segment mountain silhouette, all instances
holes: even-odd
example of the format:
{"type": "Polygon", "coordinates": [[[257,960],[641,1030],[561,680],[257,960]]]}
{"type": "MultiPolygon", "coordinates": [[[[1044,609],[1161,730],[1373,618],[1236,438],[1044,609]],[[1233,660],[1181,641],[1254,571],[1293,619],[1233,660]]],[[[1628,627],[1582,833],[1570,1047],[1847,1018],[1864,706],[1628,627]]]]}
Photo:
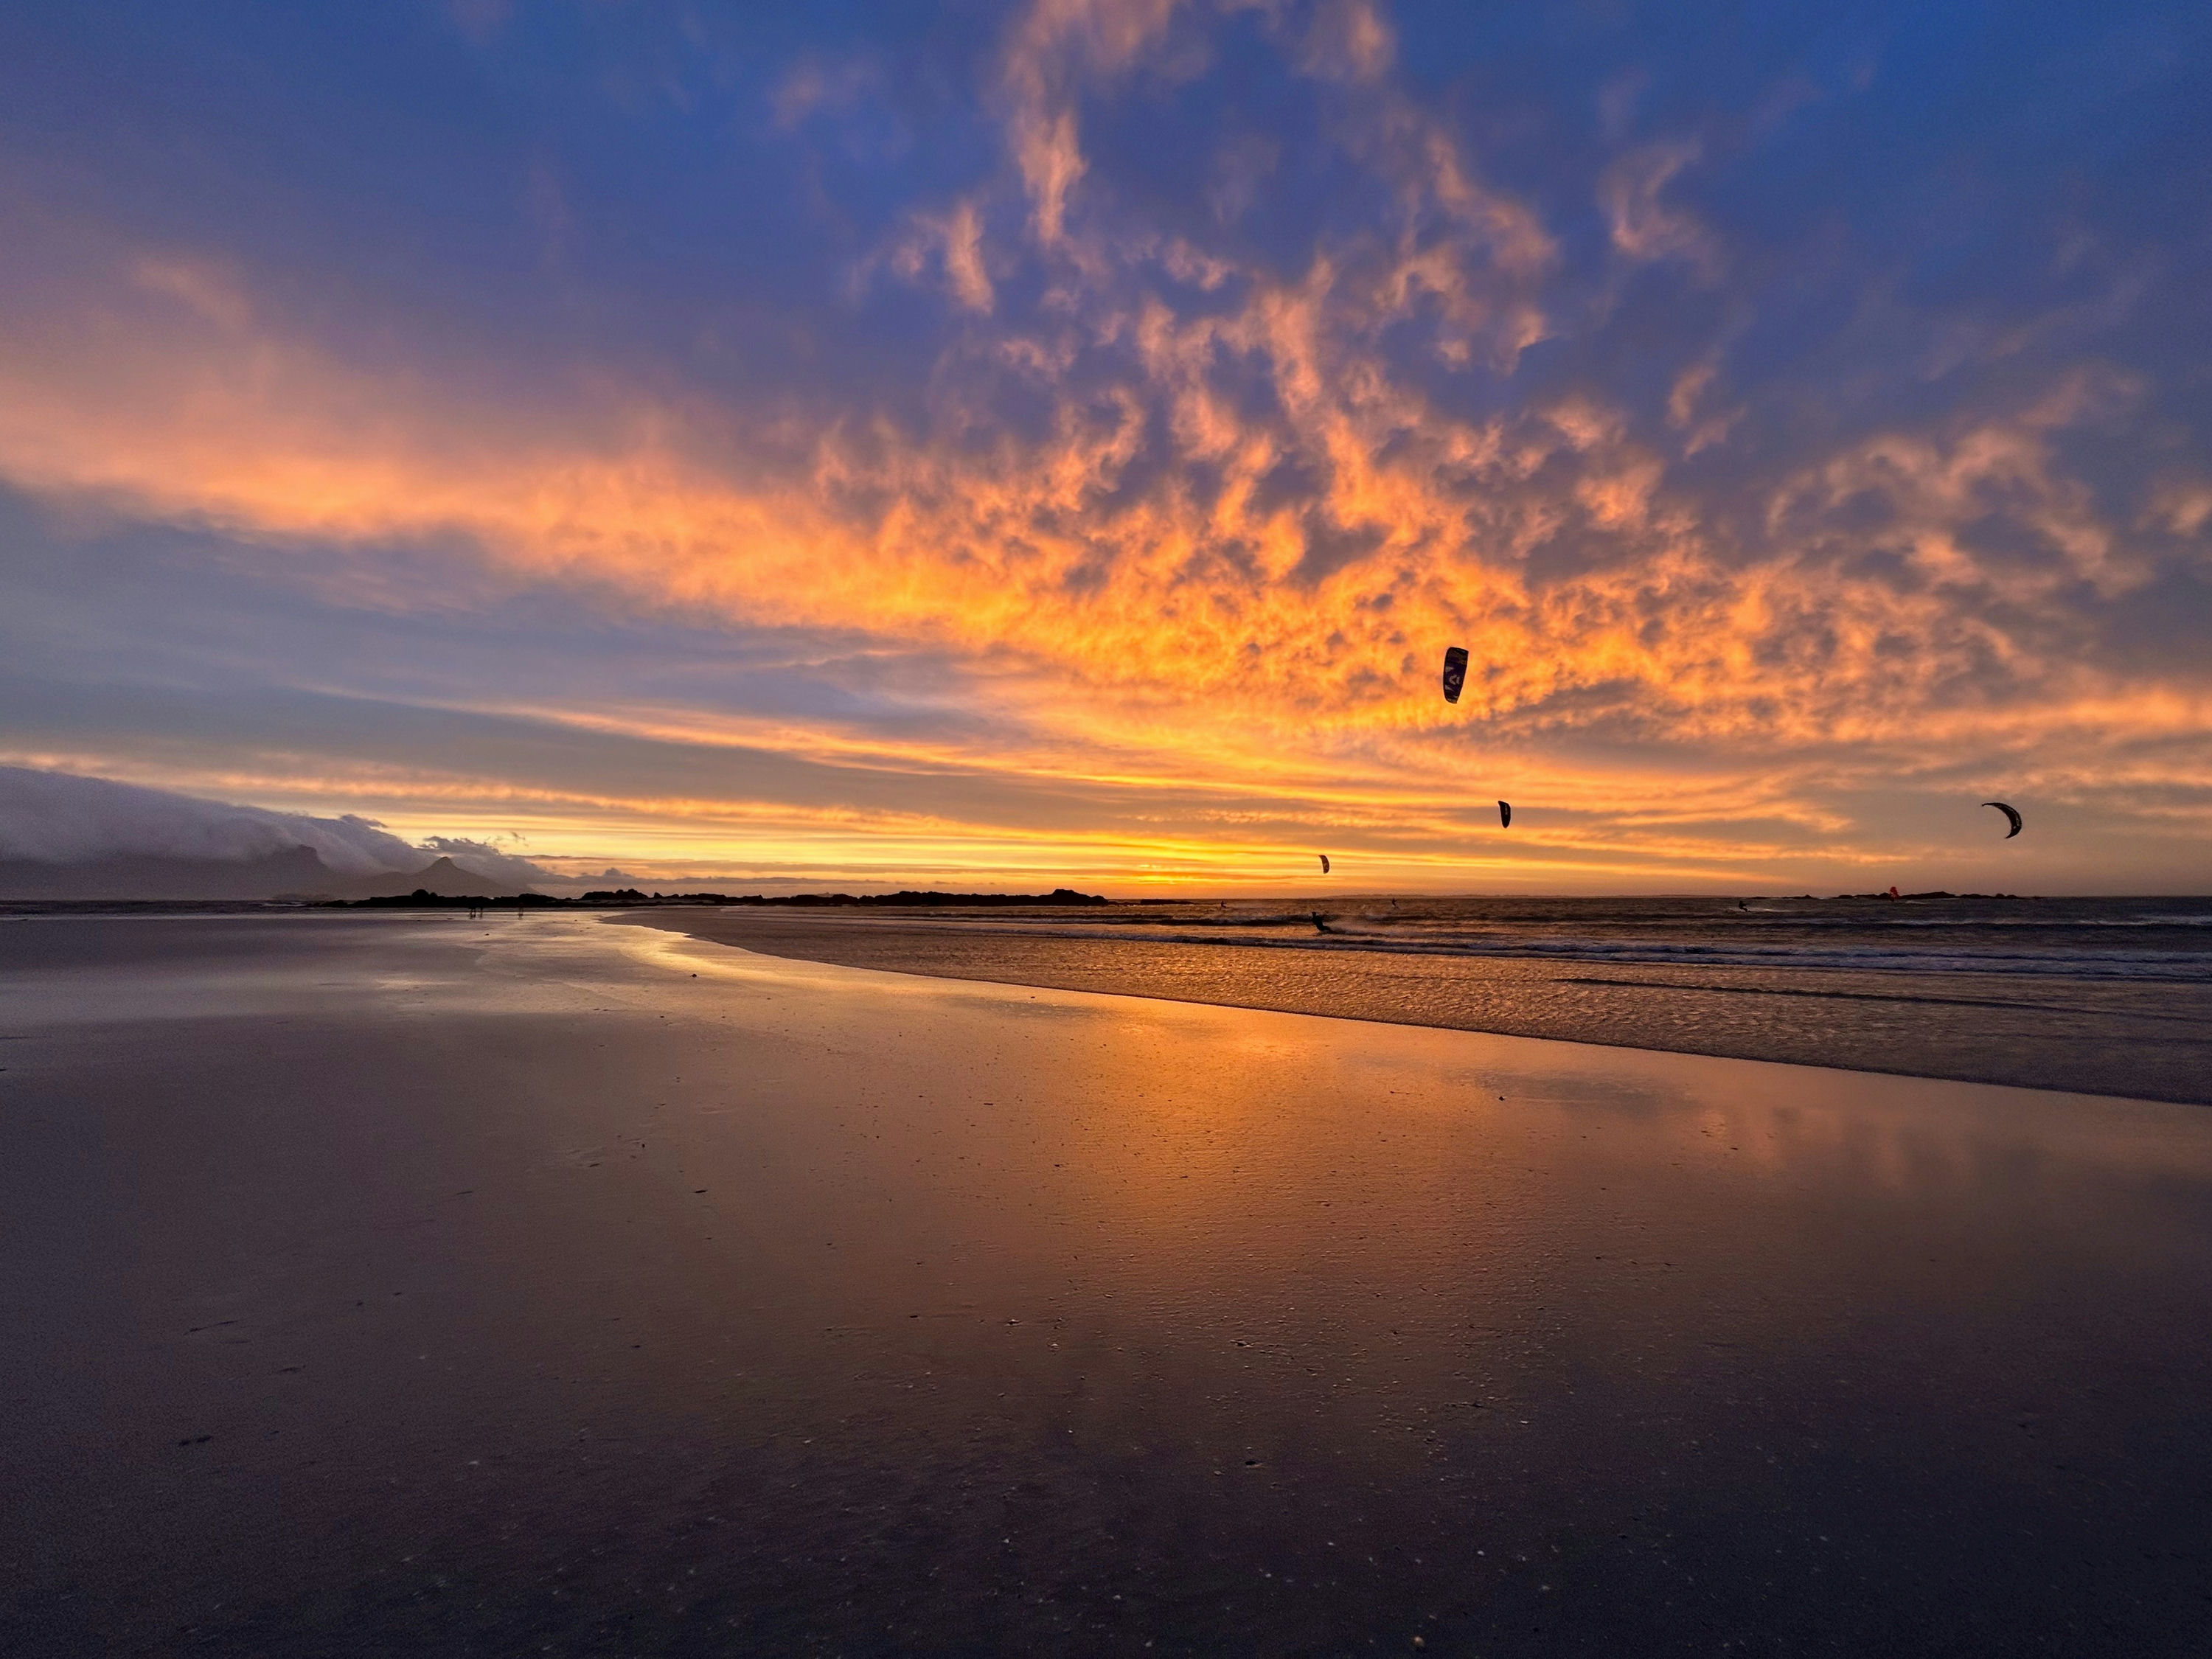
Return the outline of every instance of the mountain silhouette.
{"type": "Polygon", "coordinates": [[[320,891],[345,878],[327,867],[314,850],[302,845],[244,861],[154,854],[121,854],[76,865],[27,860],[0,860],[0,896],[21,899],[76,900],[264,899],[288,891],[320,891]]]}
{"type": "Polygon", "coordinates": [[[0,860],[0,899],[147,901],[299,898],[357,898],[404,896],[421,888],[445,896],[515,897],[528,890],[472,873],[443,855],[416,871],[352,876],[331,870],[312,848],[297,846],[254,859],[237,860],[145,854],[118,855],[75,865],[29,860],[0,860]]]}

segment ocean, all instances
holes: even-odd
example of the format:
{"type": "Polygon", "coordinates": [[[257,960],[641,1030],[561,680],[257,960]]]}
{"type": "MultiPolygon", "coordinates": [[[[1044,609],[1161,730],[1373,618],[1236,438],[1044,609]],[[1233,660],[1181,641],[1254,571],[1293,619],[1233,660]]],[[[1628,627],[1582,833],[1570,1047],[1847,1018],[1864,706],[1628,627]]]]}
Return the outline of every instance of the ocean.
{"type": "Polygon", "coordinates": [[[1691,898],[1441,897],[1350,894],[1336,897],[1116,905],[1112,908],[913,912],[677,908],[638,913],[638,918],[762,952],[896,971],[1838,1067],[2212,1103],[2212,899],[1966,896],[1691,898]]]}
{"type": "Polygon", "coordinates": [[[2212,898],[2029,898],[1940,894],[1889,898],[1627,898],[1353,896],[1334,900],[1249,900],[1116,907],[1112,912],[1048,910],[949,912],[931,918],[935,926],[1074,939],[1601,963],[2047,976],[2106,981],[2212,984],[2212,898]]]}

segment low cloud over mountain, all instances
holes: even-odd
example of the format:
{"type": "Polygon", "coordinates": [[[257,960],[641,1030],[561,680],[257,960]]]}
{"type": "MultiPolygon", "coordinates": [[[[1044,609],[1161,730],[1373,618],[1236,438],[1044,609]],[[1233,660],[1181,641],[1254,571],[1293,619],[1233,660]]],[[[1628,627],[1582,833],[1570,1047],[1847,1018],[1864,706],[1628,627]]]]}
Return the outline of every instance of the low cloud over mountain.
{"type": "Polygon", "coordinates": [[[210,800],[101,779],[21,768],[0,767],[0,895],[52,897],[263,897],[284,893],[336,893],[386,887],[378,877],[414,877],[437,865],[480,878],[486,893],[511,893],[538,881],[559,878],[491,844],[465,838],[433,836],[419,847],[392,834],[376,822],[352,815],[325,818],[210,800]]]}

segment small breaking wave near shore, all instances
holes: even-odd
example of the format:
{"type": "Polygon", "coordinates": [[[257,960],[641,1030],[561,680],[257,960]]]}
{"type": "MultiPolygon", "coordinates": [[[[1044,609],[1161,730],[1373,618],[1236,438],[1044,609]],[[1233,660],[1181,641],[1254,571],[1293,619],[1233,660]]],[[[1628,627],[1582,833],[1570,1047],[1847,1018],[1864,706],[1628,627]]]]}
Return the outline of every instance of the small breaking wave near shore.
{"type": "Polygon", "coordinates": [[[898,972],[1820,1066],[2212,1104],[2212,900],[2174,897],[2044,899],[1942,895],[1903,898],[1445,898],[1352,895],[1337,897],[1124,905],[1072,916],[1062,911],[830,913],[760,908],[642,911],[636,919],[759,952],[898,972]]]}
{"type": "MultiPolygon", "coordinates": [[[[932,917],[933,927],[1069,939],[1139,940],[1198,948],[1215,945],[1656,966],[1809,969],[2212,984],[2212,899],[2162,897],[2036,899],[1944,895],[1909,899],[1516,899],[1357,896],[1334,902],[1237,901],[1125,908],[1106,915],[1025,912],[932,917]]],[[[890,925],[857,918],[851,926],[890,925]]]]}

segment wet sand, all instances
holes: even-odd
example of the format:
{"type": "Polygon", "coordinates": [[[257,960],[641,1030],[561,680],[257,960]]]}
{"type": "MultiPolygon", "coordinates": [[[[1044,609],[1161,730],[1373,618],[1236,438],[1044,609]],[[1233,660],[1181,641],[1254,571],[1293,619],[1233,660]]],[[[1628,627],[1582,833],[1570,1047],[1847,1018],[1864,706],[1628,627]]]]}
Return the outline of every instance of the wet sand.
{"type": "Polygon", "coordinates": [[[2212,1649],[2212,1354],[2202,1339],[2212,1265],[2212,1117],[2195,1108],[883,974],[744,954],[666,932],[584,918],[307,917],[13,922],[0,950],[0,1650],[12,1653],[1939,1653],[2184,1654],[2212,1649]]]}
{"type": "Polygon", "coordinates": [[[773,955],[899,972],[1747,1059],[2212,1104],[2212,985],[2187,982],[2142,985],[1987,974],[1887,972],[1786,967],[1675,967],[1340,950],[1324,953],[1262,947],[1057,938],[987,927],[814,912],[676,908],[634,913],[625,919],[773,955]]]}

